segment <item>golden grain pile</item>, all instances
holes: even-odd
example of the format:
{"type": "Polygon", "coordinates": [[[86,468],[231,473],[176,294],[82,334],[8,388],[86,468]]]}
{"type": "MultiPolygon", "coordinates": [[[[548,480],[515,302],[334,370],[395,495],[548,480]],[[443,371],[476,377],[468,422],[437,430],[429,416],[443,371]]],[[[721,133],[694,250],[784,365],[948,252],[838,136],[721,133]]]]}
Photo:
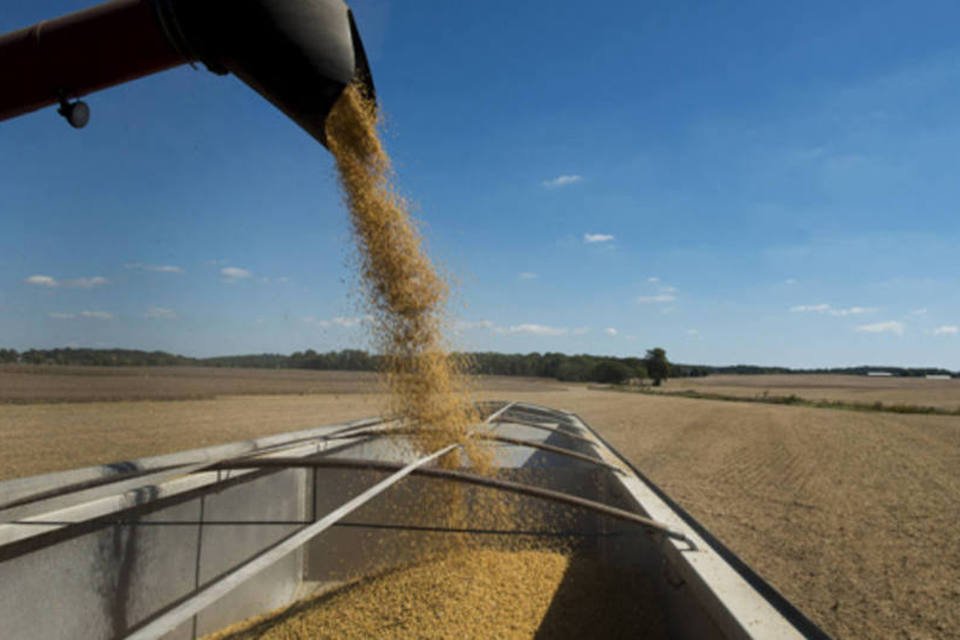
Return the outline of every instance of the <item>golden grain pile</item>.
{"type": "Polygon", "coordinates": [[[394,571],[298,604],[264,618],[216,634],[210,640],[240,640],[263,638],[270,640],[330,639],[471,638],[665,638],[666,634],[661,613],[651,608],[648,586],[637,581],[635,576],[615,571],[594,562],[554,552],[532,550],[508,552],[487,549],[454,555],[394,571]]]}

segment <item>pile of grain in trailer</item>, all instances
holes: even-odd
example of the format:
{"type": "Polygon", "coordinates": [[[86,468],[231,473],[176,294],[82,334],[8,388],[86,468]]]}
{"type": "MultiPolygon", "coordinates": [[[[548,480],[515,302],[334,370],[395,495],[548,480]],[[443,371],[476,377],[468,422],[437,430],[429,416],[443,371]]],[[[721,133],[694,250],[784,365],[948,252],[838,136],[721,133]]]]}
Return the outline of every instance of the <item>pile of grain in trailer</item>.
{"type": "Polygon", "coordinates": [[[632,573],[609,567],[587,558],[546,550],[507,551],[479,548],[466,553],[453,554],[365,579],[210,636],[207,640],[331,638],[530,638],[535,636],[553,638],[666,638],[664,621],[649,586],[632,573]]]}

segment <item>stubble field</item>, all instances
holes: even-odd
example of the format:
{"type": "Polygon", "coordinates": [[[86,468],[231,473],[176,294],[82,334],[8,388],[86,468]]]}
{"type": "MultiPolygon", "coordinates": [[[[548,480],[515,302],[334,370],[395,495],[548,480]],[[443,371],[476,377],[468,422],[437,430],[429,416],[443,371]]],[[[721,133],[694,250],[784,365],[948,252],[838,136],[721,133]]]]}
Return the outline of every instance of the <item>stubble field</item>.
{"type": "MultiPolygon", "coordinates": [[[[954,638],[960,626],[960,536],[955,535],[960,512],[960,418],[713,401],[606,391],[542,380],[488,377],[477,382],[477,397],[522,400],[577,412],[715,534],[831,634],[841,638],[954,638]]],[[[185,449],[374,415],[384,400],[372,376],[354,373],[204,369],[129,369],[22,371],[5,367],[0,374],[0,479],[185,449]]],[[[938,398],[944,407],[960,406],[960,386],[834,376],[816,383],[801,377],[759,376],[744,380],[716,377],[696,382],[756,394],[767,388],[874,398],[886,403],[932,404],[938,398]]],[[[684,387],[683,381],[670,381],[668,389],[684,387]]]]}
{"type": "Polygon", "coordinates": [[[670,392],[686,390],[702,393],[751,398],[796,396],[809,401],[831,401],[862,404],[907,405],[953,410],[960,410],[960,379],[940,380],[929,380],[921,378],[875,377],[824,374],[826,375],[724,375],[672,380],[668,386],[670,392]]]}

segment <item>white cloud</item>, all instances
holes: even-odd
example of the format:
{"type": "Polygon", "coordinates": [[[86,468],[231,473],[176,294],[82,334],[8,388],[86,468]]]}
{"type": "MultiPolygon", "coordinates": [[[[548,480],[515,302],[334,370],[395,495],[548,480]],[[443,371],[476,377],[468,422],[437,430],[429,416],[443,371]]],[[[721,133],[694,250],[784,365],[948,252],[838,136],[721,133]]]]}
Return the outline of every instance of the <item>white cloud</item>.
{"type": "Polygon", "coordinates": [[[875,313],[878,309],[874,307],[864,307],[854,306],[849,308],[837,309],[833,309],[829,311],[830,314],[835,316],[844,317],[852,315],[860,315],[864,314],[875,313]]]}
{"type": "Polygon", "coordinates": [[[614,336],[618,335],[618,333],[617,329],[611,327],[609,328],[604,329],[604,333],[609,336],[614,336]]]}
{"type": "Polygon", "coordinates": [[[145,317],[149,319],[168,319],[172,320],[178,318],[177,313],[171,309],[162,307],[152,306],[146,311],[145,317]]]}
{"type": "Polygon", "coordinates": [[[60,313],[62,312],[49,313],[48,316],[55,319],[74,319],[81,318],[90,319],[109,320],[114,318],[113,314],[105,311],[93,310],[87,310],[77,313],[60,313]]]}
{"type": "Polygon", "coordinates": [[[364,315],[351,317],[343,316],[338,316],[328,320],[318,318],[314,316],[306,316],[301,318],[304,323],[323,328],[334,326],[345,328],[353,328],[365,323],[373,322],[373,315],[364,315]]]}
{"type": "Polygon", "coordinates": [[[83,318],[99,319],[104,320],[108,320],[114,317],[111,313],[103,311],[81,311],[79,315],[83,318]]]}
{"type": "Polygon", "coordinates": [[[531,280],[536,279],[539,277],[537,273],[531,272],[522,272],[518,274],[519,278],[523,280],[531,280]]]}
{"type": "Polygon", "coordinates": [[[636,298],[636,302],[643,304],[672,302],[676,300],[676,296],[670,293],[660,293],[662,294],[640,296],[636,298]]]}
{"type": "Polygon", "coordinates": [[[53,277],[45,275],[33,275],[23,280],[26,284],[48,288],[66,287],[71,288],[82,288],[87,289],[105,285],[110,282],[102,276],[84,277],[60,281],[53,277]]]}
{"type": "Polygon", "coordinates": [[[790,312],[810,312],[814,313],[827,314],[838,317],[845,317],[853,315],[861,315],[876,312],[878,309],[874,307],[868,307],[854,306],[846,308],[835,308],[828,304],[817,304],[815,305],[798,305],[790,308],[790,312]]]}
{"type": "Polygon", "coordinates": [[[660,282],[660,278],[658,277],[647,277],[647,282],[652,284],[656,284],[660,282]]]}
{"type": "Polygon", "coordinates": [[[662,286],[658,289],[662,293],[676,293],[677,291],[676,287],[670,286],[662,286]]]}
{"type": "Polygon", "coordinates": [[[105,285],[110,282],[105,278],[100,276],[95,276],[93,277],[84,277],[62,281],[62,286],[87,289],[105,285]]]}
{"type": "Polygon", "coordinates": [[[696,338],[700,338],[701,334],[699,330],[697,329],[689,329],[685,332],[690,336],[696,338]]]}
{"type": "Polygon", "coordinates": [[[943,325],[933,330],[933,335],[955,335],[960,334],[960,326],[954,325],[943,325]]]}
{"type": "Polygon", "coordinates": [[[558,336],[567,334],[568,330],[564,328],[560,328],[537,324],[527,323],[518,325],[511,326],[505,329],[505,333],[512,334],[522,334],[542,336],[558,336]]]}
{"type": "Polygon", "coordinates": [[[553,189],[562,187],[581,182],[584,178],[580,175],[574,174],[568,175],[561,175],[551,179],[545,180],[542,182],[542,186],[549,189],[553,189]]]}
{"type": "Polygon", "coordinates": [[[252,274],[249,270],[236,267],[225,267],[220,269],[220,274],[225,280],[232,281],[236,281],[251,278],[252,274]]]}
{"type": "Polygon", "coordinates": [[[598,233],[594,234],[589,233],[585,233],[583,238],[585,243],[591,244],[594,243],[603,243],[611,241],[615,239],[614,235],[598,233]]]}
{"type": "Polygon", "coordinates": [[[57,280],[50,276],[44,275],[32,275],[24,280],[24,283],[35,286],[54,288],[60,285],[57,280]]]}
{"type": "Polygon", "coordinates": [[[798,283],[798,280],[794,278],[789,278],[784,281],[785,286],[786,285],[794,285],[798,283]]]}
{"type": "Polygon", "coordinates": [[[333,318],[331,322],[336,325],[347,328],[352,328],[366,322],[372,321],[372,316],[368,315],[363,316],[349,317],[340,316],[333,318]]]}
{"type": "Polygon", "coordinates": [[[184,271],[181,267],[173,265],[156,265],[140,263],[130,263],[123,266],[127,269],[150,272],[182,274],[184,271]]]}
{"type": "Polygon", "coordinates": [[[826,304],[817,304],[815,305],[797,305],[790,308],[790,312],[810,312],[825,313],[831,309],[830,305],[826,304]]]}
{"type": "Polygon", "coordinates": [[[926,308],[920,308],[910,311],[910,315],[915,316],[924,316],[928,313],[928,309],[926,308]]]}
{"type": "Polygon", "coordinates": [[[493,322],[489,320],[471,321],[467,321],[461,320],[456,323],[455,328],[458,330],[485,329],[492,330],[496,328],[493,322]]]}
{"type": "Polygon", "coordinates": [[[330,327],[330,322],[326,320],[320,319],[313,316],[307,316],[302,318],[303,322],[323,328],[330,327]]]}
{"type": "Polygon", "coordinates": [[[563,327],[556,327],[534,323],[525,323],[508,326],[500,326],[489,320],[471,321],[461,320],[456,322],[455,327],[456,331],[464,331],[474,329],[484,329],[496,334],[505,335],[562,336],[566,335],[579,336],[589,333],[590,329],[586,327],[578,327],[571,329],[563,327]]]}
{"type": "Polygon", "coordinates": [[[856,332],[875,333],[891,333],[897,335],[903,335],[906,326],[901,322],[897,321],[888,321],[871,324],[856,326],[856,332]]]}

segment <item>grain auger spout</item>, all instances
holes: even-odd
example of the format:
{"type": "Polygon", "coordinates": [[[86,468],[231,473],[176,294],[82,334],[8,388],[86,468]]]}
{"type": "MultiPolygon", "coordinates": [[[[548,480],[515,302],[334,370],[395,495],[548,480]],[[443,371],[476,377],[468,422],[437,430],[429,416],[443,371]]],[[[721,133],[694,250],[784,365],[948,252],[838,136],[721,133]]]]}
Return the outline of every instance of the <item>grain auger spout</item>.
{"type": "Polygon", "coordinates": [[[86,104],[76,101],[80,96],[184,64],[202,63],[208,70],[220,75],[232,73],[263,96],[324,145],[326,116],[348,83],[357,81],[364,87],[368,98],[375,98],[368,64],[352,14],[342,0],[116,0],[0,36],[0,121],[58,104],[60,113],[77,129],[85,125],[90,114],[86,104]]]}

